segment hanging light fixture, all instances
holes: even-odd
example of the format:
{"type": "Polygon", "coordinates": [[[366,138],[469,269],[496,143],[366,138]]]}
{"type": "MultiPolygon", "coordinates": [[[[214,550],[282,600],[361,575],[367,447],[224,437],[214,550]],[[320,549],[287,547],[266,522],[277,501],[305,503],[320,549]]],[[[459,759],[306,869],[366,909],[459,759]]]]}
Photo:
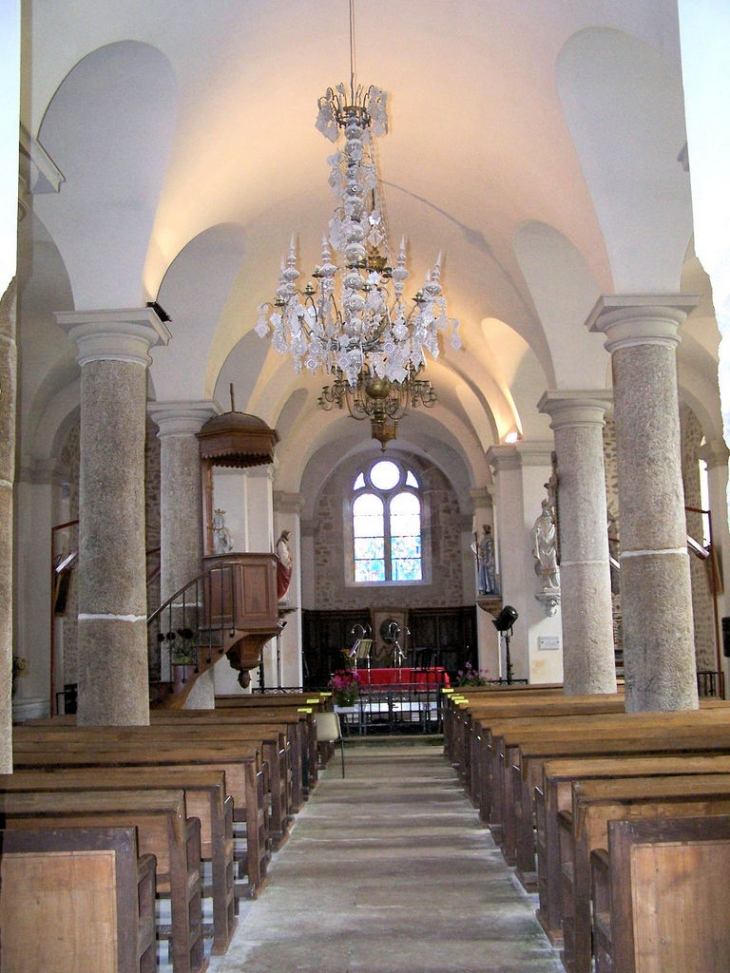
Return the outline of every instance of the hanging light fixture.
{"type": "Polygon", "coordinates": [[[441,254],[422,287],[409,302],[403,293],[408,275],[405,240],[401,241],[394,267],[391,263],[381,190],[375,161],[373,137],[387,133],[387,94],[375,87],[354,86],[353,0],[350,0],[350,91],[342,83],[320,98],[316,128],[334,143],[344,131],[344,146],[330,157],[330,185],[338,203],[322,245],[321,260],[303,290],[297,287],[299,272],[294,238],[282,266],[275,301],[260,305],[256,331],[261,338],[270,337],[275,351],[292,356],[297,374],[304,367],[313,374],[321,370],[334,376],[333,384],[324,387],[318,404],[325,409],[346,407],[355,419],[370,419],[373,437],[384,445],[396,436],[398,420],[412,407],[434,405],[437,397],[428,380],[418,377],[425,365],[427,351],[435,361],[439,355],[439,335],[448,331],[453,348],[461,348],[457,321],[448,318],[441,283],[441,254]],[[333,260],[333,250],[342,254],[339,267],[333,260]]]}
{"type": "Polygon", "coordinates": [[[331,385],[323,388],[318,404],[325,410],[347,407],[350,416],[358,420],[369,419],[371,423],[371,436],[380,442],[383,451],[389,441],[396,438],[398,422],[406,413],[408,408],[420,405],[430,409],[438,399],[429,381],[417,378],[412,368],[403,382],[394,382],[372,375],[366,365],[360,373],[354,386],[349,383],[340,372],[331,385]]]}

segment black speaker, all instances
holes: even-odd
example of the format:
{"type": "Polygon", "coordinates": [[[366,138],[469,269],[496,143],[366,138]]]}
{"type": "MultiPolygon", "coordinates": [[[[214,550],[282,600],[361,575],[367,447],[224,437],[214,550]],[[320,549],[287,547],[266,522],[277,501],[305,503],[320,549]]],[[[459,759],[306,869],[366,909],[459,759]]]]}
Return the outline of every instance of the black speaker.
{"type": "Polygon", "coordinates": [[[722,634],[723,652],[725,657],[730,657],[730,616],[722,617],[722,634]]]}

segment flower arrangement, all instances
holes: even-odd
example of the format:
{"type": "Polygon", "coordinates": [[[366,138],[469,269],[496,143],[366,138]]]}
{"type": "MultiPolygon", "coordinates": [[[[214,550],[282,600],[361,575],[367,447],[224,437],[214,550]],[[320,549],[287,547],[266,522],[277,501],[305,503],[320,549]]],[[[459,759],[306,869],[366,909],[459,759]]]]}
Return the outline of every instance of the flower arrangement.
{"type": "Polygon", "coordinates": [[[349,707],[354,705],[359,695],[360,676],[356,669],[346,669],[344,670],[338,670],[334,672],[328,684],[329,688],[333,690],[335,705],[343,707],[349,707]]]}
{"type": "Polygon", "coordinates": [[[455,682],[457,686],[482,686],[489,685],[488,670],[482,670],[474,668],[470,662],[466,662],[464,670],[458,670],[455,682]]]}

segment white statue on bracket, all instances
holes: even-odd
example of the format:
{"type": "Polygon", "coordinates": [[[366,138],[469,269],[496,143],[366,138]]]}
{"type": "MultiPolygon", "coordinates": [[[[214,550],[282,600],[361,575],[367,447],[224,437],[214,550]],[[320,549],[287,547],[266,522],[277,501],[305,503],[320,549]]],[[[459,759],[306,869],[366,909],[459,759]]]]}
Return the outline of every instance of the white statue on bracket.
{"type": "Polygon", "coordinates": [[[554,615],[560,603],[560,576],[558,559],[557,528],[548,498],[542,500],[542,510],[532,529],[532,542],[535,572],[541,581],[541,589],[535,597],[543,604],[547,615],[554,615]]]}
{"type": "Polygon", "coordinates": [[[233,549],[233,537],[230,530],[225,525],[225,510],[216,507],[213,514],[213,533],[214,553],[217,555],[230,553],[233,549]]]}

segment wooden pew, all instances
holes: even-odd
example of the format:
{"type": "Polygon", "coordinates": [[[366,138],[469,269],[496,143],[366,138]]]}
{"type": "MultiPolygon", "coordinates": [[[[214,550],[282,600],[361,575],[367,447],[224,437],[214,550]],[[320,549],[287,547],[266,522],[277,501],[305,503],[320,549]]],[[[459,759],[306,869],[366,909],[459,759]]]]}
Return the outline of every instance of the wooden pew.
{"type": "Polygon", "coordinates": [[[199,973],[209,966],[204,949],[202,918],[202,888],[200,862],[200,825],[198,819],[186,817],[185,799],[182,790],[115,792],[82,791],[43,793],[0,793],[0,820],[5,829],[119,827],[136,827],[140,852],[154,855],[156,859],[156,891],[158,896],[169,898],[171,915],[170,946],[174,973],[199,973]]]}
{"type": "Polygon", "coordinates": [[[591,937],[591,851],[607,846],[608,820],[656,817],[693,816],[730,813],[730,776],[718,774],[676,777],[663,777],[578,781],[573,786],[573,804],[571,812],[559,812],[563,919],[563,947],[561,958],[568,973],[590,973],[592,960],[591,937]]]}
{"type": "Polygon", "coordinates": [[[173,722],[155,720],[149,727],[78,727],[64,723],[29,726],[25,724],[18,728],[17,740],[53,741],[59,733],[62,740],[95,738],[101,736],[125,743],[139,742],[143,745],[149,745],[151,741],[171,742],[184,741],[192,736],[197,743],[222,741],[241,742],[260,746],[268,771],[269,829],[273,847],[278,848],[287,837],[290,823],[289,803],[290,783],[290,754],[285,730],[279,725],[261,724],[252,727],[199,721],[192,727],[186,727],[185,722],[173,718],[173,722]]]}
{"type": "MultiPolygon", "coordinates": [[[[230,707],[219,710],[152,709],[150,713],[150,725],[168,724],[172,725],[197,722],[219,725],[228,724],[243,726],[269,728],[276,733],[285,733],[289,752],[287,793],[288,813],[295,814],[302,808],[305,796],[305,781],[309,790],[308,768],[311,727],[311,714],[302,712],[297,707],[262,708],[249,711],[239,708],[230,707]]],[[[76,725],[76,714],[64,714],[48,718],[31,720],[22,723],[24,727],[39,726],[76,725]]],[[[276,786],[272,781],[272,792],[276,792],[276,786]]]]}
{"type": "Polygon", "coordinates": [[[485,706],[492,713],[512,703],[523,705],[539,702],[559,701],[566,698],[560,687],[519,686],[494,689],[490,687],[471,687],[455,688],[453,693],[445,693],[443,704],[444,744],[446,755],[461,777],[465,758],[466,739],[471,715],[475,710],[485,706]]]}
{"type": "Polygon", "coordinates": [[[226,794],[225,775],[223,771],[168,766],[164,767],[105,767],[103,773],[92,767],[63,769],[17,770],[12,774],[0,775],[0,792],[41,792],[96,790],[108,792],[170,789],[182,789],[185,795],[186,817],[200,820],[201,858],[210,863],[213,916],[213,954],[225,953],[235,928],[237,908],[233,870],[233,833],[232,829],[233,799],[226,794]]]}
{"type": "Polygon", "coordinates": [[[532,822],[534,788],[540,780],[539,772],[532,780],[522,768],[522,762],[530,748],[552,756],[567,755],[580,752],[575,746],[596,744],[602,747],[613,745],[613,752],[641,752],[644,743],[648,752],[688,748],[680,744],[680,738],[685,735],[691,742],[702,736],[711,736],[715,742],[713,749],[727,748],[730,738],[730,708],[676,712],[595,714],[589,717],[544,718],[535,722],[515,720],[490,726],[486,757],[492,769],[487,771],[493,780],[490,811],[490,824],[509,864],[516,864],[518,816],[532,822]],[[523,793],[525,797],[525,811],[521,809],[523,793]]]}
{"type": "Polygon", "coordinates": [[[468,737],[465,743],[465,786],[471,789],[470,793],[475,806],[481,807],[489,803],[488,795],[492,782],[488,763],[488,751],[493,725],[510,720],[530,720],[532,726],[539,727],[545,719],[554,720],[561,716],[572,717],[603,714],[618,714],[624,712],[625,702],[624,695],[598,694],[594,696],[558,697],[526,700],[516,703],[511,700],[506,704],[490,703],[479,703],[470,707],[470,724],[464,726],[468,737]]]}
{"type": "Polygon", "coordinates": [[[539,902],[537,917],[553,944],[562,945],[562,891],[561,884],[558,814],[562,811],[570,811],[572,807],[572,785],[577,780],[616,778],[730,773],[730,750],[727,754],[677,753],[656,753],[650,756],[638,755],[541,759],[543,778],[542,782],[535,790],[535,832],[539,902]]]}
{"type": "MultiPolygon", "coordinates": [[[[505,732],[522,733],[517,743],[529,740],[540,741],[547,738],[547,730],[554,731],[571,742],[586,734],[574,731],[580,720],[563,711],[562,716],[551,716],[549,708],[545,713],[541,708],[538,714],[480,719],[481,746],[480,759],[482,764],[479,803],[482,820],[488,824],[501,825],[503,793],[507,785],[506,776],[510,755],[506,750],[505,732]]],[[[700,710],[661,714],[668,722],[683,723],[694,725],[704,720],[730,723],[730,706],[723,700],[721,706],[707,706],[700,710]]],[[[582,715],[590,715],[587,734],[595,737],[593,727],[597,731],[612,716],[620,721],[639,721],[648,714],[627,714],[621,709],[617,710],[608,697],[609,704],[605,707],[599,702],[593,711],[582,715]]],[[[564,696],[562,701],[556,703],[558,714],[566,705],[564,696]]]]}
{"type": "Polygon", "coordinates": [[[730,816],[719,816],[613,821],[608,822],[608,849],[593,850],[591,857],[595,973],[706,973],[727,968],[730,951],[730,928],[727,919],[730,901],[730,816]]]}
{"type": "Polygon", "coordinates": [[[216,696],[216,712],[232,711],[249,720],[289,718],[297,718],[304,723],[305,735],[303,754],[305,768],[303,784],[305,798],[317,784],[317,746],[313,720],[313,713],[331,709],[331,699],[324,694],[283,694],[279,696],[268,693],[260,696],[250,695],[216,696]]]}
{"type": "Polygon", "coordinates": [[[271,821],[272,837],[278,843],[285,838],[293,816],[303,805],[304,749],[307,745],[308,729],[306,714],[284,711],[269,710],[260,714],[241,714],[232,708],[225,710],[156,710],[150,712],[150,724],[155,727],[163,725],[182,727],[186,723],[195,728],[184,731],[198,733],[197,727],[218,727],[223,735],[232,727],[238,727],[241,733],[248,733],[252,740],[257,732],[266,745],[265,758],[271,765],[272,809],[271,821]],[[274,765],[274,753],[269,750],[274,740],[278,740],[279,748],[277,761],[274,765]]]}
{"type": "Polygon", "coordinates": [[[255,896],[265,883],[270,855],[267,804],[265,797],[266,767],[262,762],[260,748],[252,744],[224,742],[156,742],[153,747],[116,743],[110,739],[67,741],[61,746],[53,741],[45,743],[25,740],[20,735],[14,744],[14,765],[18,770],[45,767],[63,767],[184,766],[194,769],[205,767],[225,771],[227,793],[233,797],[233,822],[242,822],[246,829],[245,875],[249,896],[255,896]]]}
{"type": "Polygon", "coordinates": [[[157,969],[155,929],[155,856],[139,853],[136,827],[53,828],[0,831],[0,938],[2,945],[0,969],[4,973],[74,973],[84,970],[96,973],[154,973],[157,969]]]}

